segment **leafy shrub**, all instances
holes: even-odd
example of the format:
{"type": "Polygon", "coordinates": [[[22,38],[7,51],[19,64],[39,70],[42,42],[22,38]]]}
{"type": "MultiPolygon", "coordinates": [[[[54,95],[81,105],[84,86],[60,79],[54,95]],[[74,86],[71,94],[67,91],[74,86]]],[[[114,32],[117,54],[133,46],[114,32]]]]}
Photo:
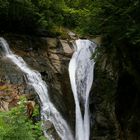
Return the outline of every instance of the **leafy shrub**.
{"type": "MultiPolygon", "coordinates": [[[[12,109],[8,112],[0,112],[0,140],[46,140],[46,139],[43,135],[41,128],[41,122],[38,122],[34,124],[33,123],[27,116],[26,112],[25,103],[25,98],[22,98],[20,102],[19,101],[20,105],[12,109]]],[[[34,115],[36,115],[38,114],[37,110],[36,110],[34,115]]]]}

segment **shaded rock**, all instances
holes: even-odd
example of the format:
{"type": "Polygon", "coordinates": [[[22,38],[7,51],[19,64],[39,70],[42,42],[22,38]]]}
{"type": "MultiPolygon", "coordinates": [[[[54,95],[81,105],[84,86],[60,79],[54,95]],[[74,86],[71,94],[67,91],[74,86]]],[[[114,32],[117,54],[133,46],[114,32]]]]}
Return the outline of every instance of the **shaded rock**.
{"type": "Polygon", "coordinates": [[[68,42],[69,41],[64,40],[60,40],[60,42],[62,46],[64,53],[67,54],[72,55],[74,51],[73,50],[70,46],[68,42]]]}
{"type": "Polygon", "coordinates": [[[3,100],[0,99],[0,111],[9,111],[9,102],[7,102],[3,100]]]}
{"type": "Polygon", "coordinates": [[[52,48],[56,49],[58,41],[56,38],[49,38],[47,37],[46,39],[48,47],[51,48],[52,48]]]}
{"type": "Polygon", "coordinates": [[[61,140],[61,138],[58,136],[58,134],[56,133],[56,131],[54,131],[55,130],[53,124],[50,121],[46,121],[46,122],[45,121],[43,126],[44,130],[46,130],[46,134],[49,139],[61,140]],[[46,129],[47,129],[47,130],[46,129]]]}
{"type": "Polygon", "coordinates": [[[101,45],[102,43],[102,37],[101,36],[97,36],[94,38],[90,40],[96,43],[96,44],[101,45]]]}
{"type": "Polygon", "coordinates": [[[16,85],[5,84],[5,85],[0,86],[0,106],[1,110],[6,111],[7,111],[11,108],[16,106],[17,105],[19,100],[19,96],[18,87],[14,86],[16,85]]]}
{"type": "Polygon", "coordinates": [[[108,127],[108,123],[107,118],[104,117],[104,114],[100,113],[102,112],[97,112],[95,117],[98,124],[99,125],[102,127],[108,127]]]}

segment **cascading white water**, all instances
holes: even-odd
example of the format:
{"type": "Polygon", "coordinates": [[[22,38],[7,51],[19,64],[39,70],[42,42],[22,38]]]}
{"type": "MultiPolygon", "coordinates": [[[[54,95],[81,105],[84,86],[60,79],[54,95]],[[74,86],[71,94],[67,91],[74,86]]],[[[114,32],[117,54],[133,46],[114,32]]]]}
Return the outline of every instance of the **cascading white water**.
{"type": "Polygon", "coordinates": [[[47,87],[45,81],[43,81],[39,72],[34,70],[30,69],[23,59],[19,56],[14,54],[13,53],[10,49],[8,44],[5,39],[1,37],[0,40],[0,45],[2,48],[4,52],[4,57],[8,58],[10,60],[17,66],[18,66],[25,76],[26,76],[27,82],[30,85],[34,88],[36,92],[39,96],[42,105],[41,109],[42,107],[41,115],[43,120],[48,120],[52,122],[57,132],[61,138],[63,140],[72,140],[74,139],[71,133],[70,129],[68,125],[61,115],[55,107],[51,102],[49,98],[47,87]]]}
{"type": "Polygon", "coordinates": [[[90,135],[90,131],[89,112],[89,95],[93,80],[93,76],[94,64],[95,64],[93,59],[91,59],[91,57],[96,48],[96,44],[88,40],[79,40],[81,39],[77,40],[76,41],[75,51],[70,61],[69,66],[69,73],[71,84],[72,89],[74,97],[76,110],[75,108],[76,114],[76,134],[75,139],[78,140],[89,140],[90,135]],[[80,108],[80,103],[83,108],[84,106],[84,116],[82,117],[81,109],[80,108]]]}

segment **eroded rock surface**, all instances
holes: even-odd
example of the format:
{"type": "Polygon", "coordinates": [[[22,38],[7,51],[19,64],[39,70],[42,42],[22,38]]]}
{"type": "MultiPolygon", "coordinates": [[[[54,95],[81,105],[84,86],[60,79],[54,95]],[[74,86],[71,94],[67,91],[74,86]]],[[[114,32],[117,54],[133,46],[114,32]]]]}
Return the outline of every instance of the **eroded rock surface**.
{"type": "MultiPolygon", "coordinates": [[[[48,86],[49,91],[49,95],[52,101],[56,107],[61,113],[63,117],[67,120],[73,131],[74,129],[74,104],[73,95],[71,90],[68,72],[68,64],[73,51],[73,50],[69,44],[69,42],[64,40],[62,42],[60,39],[43,37],[42,38],[26,36],[12,35],[5,35],[6,40],[7,40],[10,45],[10,47],[14,53],[22,57],[29,66],[30,67],[40,72],[42,76],[43,80],[45,80],[48,86]]],[[[25,94],[30,96],[31,94],[31,98],[38,98],[35,92],[31,86],[27,85],[26,80],[26,78],[20,70],[13,64],[8,60],[1,55],[0,64],[0,80],[7,84],[13,84],[15,88],[16,86],[16,91],[18,91],[18,94],[25,94]]],[[[53,127],[50,128],[51,125],[49,125],[48,131],[54,135],[55,136],[56,136],[56,140],[59,139],[58,135],[54,134],[57,132],[54,132],[53,127]]],[[[5,111],[9,109],[5,107],[5,111]]],[[[11,89],[14,90],[14,88],[11,89]]]]}

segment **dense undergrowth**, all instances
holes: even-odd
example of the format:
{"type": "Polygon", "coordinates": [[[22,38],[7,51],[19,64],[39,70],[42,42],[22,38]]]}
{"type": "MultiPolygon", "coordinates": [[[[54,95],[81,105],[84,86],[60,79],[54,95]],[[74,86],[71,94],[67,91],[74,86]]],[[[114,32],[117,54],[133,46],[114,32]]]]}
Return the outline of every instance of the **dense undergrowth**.
{"type": "MultiPolygon", "coordinates": [[[[39,121],[34,121],[28,118],[26,106],[25,101],[26,103],[26,99],[22,97],[19,102],[19,104],[18,106],[13,108],[9,111],[5,112],[0,112],[0,140],[46,140],[46,139],[43,135],[42,129],[41,126],[41,122],[39,121]]],[[[35,117],[39,116],[39,110],[37,106],[36,105],[33,115],[35,117]]]]}

